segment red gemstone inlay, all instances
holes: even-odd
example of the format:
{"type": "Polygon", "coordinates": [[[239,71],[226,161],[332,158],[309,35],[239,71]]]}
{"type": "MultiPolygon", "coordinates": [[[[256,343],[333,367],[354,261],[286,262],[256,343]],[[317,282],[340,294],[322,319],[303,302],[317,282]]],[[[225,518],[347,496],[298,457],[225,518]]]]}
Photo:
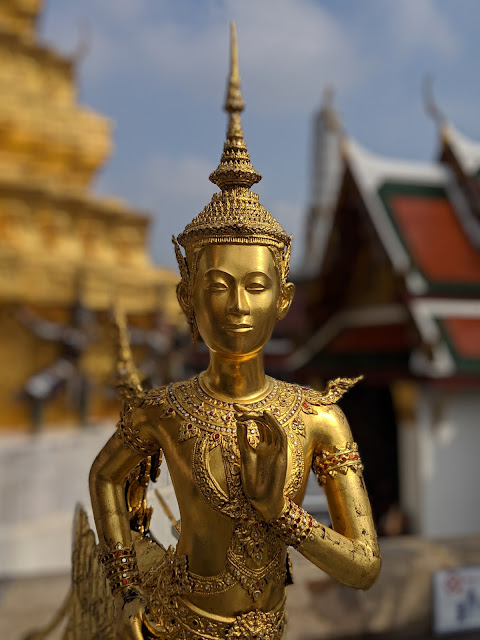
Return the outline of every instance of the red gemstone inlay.
{"type": "Polygon", "coordinates": [[[349,459],[354,459],[354,455],[352,454],[350,454],[349,457],[349,459]]]}
{"type": "Polygon", "coordinates": [[[359,454],[357,454],[359,453],[355,454],[355,459],[358,459],[359,458],[359,454]]]}
{"type": "Polygon", "coordinates": [[[120,557],[122,555],[121,551],[118,551],[116,555],[118,556],[116,557],[120,557]]]}
{"type": "Polygon", "coordinates": [[[215,439],[218,439],[219,438],[219,434],[217,432],[215,435],[215,439]]]}
{"type": "Polygon", "coordinates": [[[127,584],[127,580],[125,578],[123,581],[124,586],[125,585],[127,584]]]}
{"type": "Polygon", "coordinates": [[[189,425],[188,423],[188,429],[192,429],[193,427],[194,426],[190,423],[189,425]]]}
{"type": "Polygon", "coordinates": [[[332,464],[337,464],[338,460],[336,458],[332,460],[332,464]]]}
{"type": "Polygon", "coordinates": [[[301,405],[305,408],[308,408],[308,404],[305,402],[301,405]]]}
{"type": "Polygon", "coordinates": [[[169,408],[168,411],[170,413],[171,413],[175,410],[173,408],[169,408]]]}
{"type": "Polygon", "coordinates": [[[345,456],[342,456],[342,460],[344,463],[347,459],[345,456]]]}

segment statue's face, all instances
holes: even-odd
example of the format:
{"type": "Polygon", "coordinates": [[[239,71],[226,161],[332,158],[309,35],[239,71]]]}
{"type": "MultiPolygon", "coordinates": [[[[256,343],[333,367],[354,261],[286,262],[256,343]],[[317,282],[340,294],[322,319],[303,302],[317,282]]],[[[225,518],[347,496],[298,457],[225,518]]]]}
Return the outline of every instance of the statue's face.
{"type": "Polygon", "coordinates": [[[280,282],[272,255],[267,246],[231,244],[212,244],[204,247],[199,258],[193,294],[193,304],[199,332],[208,347],[213,351],[227,355],[249,355],[260,351],[271,336],[278,315],[280,302],[280,282]]]}

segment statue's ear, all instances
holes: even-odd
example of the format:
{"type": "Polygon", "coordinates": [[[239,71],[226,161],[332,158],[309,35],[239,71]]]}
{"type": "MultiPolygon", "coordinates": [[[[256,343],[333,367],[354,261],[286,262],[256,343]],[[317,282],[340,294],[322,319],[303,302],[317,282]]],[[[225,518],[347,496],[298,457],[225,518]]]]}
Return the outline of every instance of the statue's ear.
{"type": "Polygon", "coordinates": [[[177,285],[176,292],[178,301],[183,312],[189,321],[192,313],[190,295],[189,297],[188,287],[187,283],[182,279],[177,285]]]}
{"type": "Polygon", "coordinates": [[[279,320],[283,319],[286,315],[292,303],[295,290],[295,287],[293,283],[286,283],[282,288],[281,294],[279,300],[277,318],[279,320]]]}

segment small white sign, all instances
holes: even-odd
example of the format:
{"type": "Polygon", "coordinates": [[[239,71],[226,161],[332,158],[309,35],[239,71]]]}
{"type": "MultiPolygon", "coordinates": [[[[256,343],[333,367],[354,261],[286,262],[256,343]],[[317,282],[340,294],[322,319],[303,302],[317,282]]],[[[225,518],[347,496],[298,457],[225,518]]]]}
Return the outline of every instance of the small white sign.
{"type": "Polygon", "coordinates": [[[449,570],[436,571],[433,576],[434,622],[434,633],[440,634],[480,629],[480,566],[473,567],[462,567],[449,570]]]}

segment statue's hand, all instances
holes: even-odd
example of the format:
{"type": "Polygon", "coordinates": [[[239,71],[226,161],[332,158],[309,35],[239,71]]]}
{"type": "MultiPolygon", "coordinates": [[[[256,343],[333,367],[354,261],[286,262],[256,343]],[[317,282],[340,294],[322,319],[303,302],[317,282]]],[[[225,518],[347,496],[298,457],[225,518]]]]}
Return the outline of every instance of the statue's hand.
{"type": "Polygon", "coordinates": [[[146,600],[141,592],[135,588],[118,594],[115,597],[117,608],[117,616],[115,629],[117,638],[122,638],[122,640],[143,640],[142,625],[146,610],[147,605],[146,600]]]}
{"type": "Polygon", "coordinates": [[[284,488],[287,465],[287,441],[285,431],[272,414],[266,411],[262,413],[250,413],[241,406],[236,404],[237,436],[241,459],[241,475],[243,491],[254,507],[266,522],[275,519],[282,510],[284,503],[284,488]],[[247,421],[253,421],[257,424],[259,433],[259,441],[255,449],[249,442],[247,436],[247,421]]]}

